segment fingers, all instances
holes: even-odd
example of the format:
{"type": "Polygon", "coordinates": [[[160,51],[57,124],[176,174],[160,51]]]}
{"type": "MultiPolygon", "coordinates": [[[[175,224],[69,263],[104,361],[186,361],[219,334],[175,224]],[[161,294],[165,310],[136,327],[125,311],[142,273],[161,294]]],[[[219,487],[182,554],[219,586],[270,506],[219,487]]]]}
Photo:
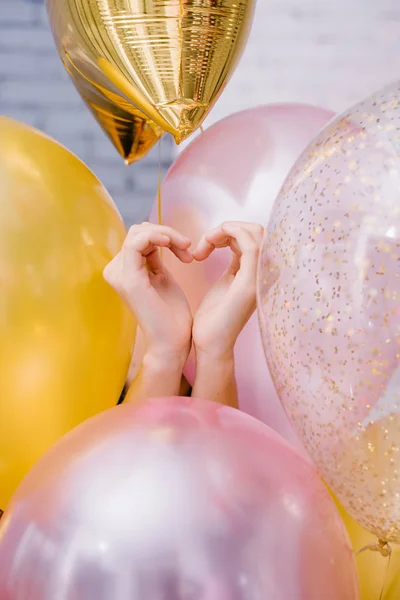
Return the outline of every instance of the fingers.
{"type": "Polygon", "coordinates": [[[159,233],[141,231],[135,235],[128,234],[121,250],[109,264],[105,268],[103,274],[106,281],[118,291],[130,286],[133,280],[132,276],[140,271],[147,262],[150,268],[156,272],[162,270],[162,265],[158,253],[158,247],[168,247],[170,240],[167,236],[159,233]]]}
{"type": "Polygon", "coordinates": [[[239,255],[233,252],[230,264],[227,270],[227,272],[231,275],[236,276],[240,268],[240,262],[241,260],[239,255]]]}
{"type": "Polygon", "coordinates": [[[194,252],[192,253],[195,260],[202,261],[209,257],[212,252],[217,248],[230,247],[234,255],[229,270],[231,273],[236,274],[240,267],[254,271],[254,267],[257,263],[259,251],[262,242],[264,229],[261,225],[251,223],[231,222],[227,222],[203,236],[194,252]]]}
{"type": "Polygon", "coordinates": [[[209,257],[213,251],[217,248],[231,247],[232,251],[239,255],[240,255],[240,251],[235,239],[230,236],[223,228],[223,224],[204,235],[200,240],[196,249],[192,254],[196,261],[202,261],[209,257]]]}
{"type": "Polygon", "coordinates": [[[249,232],[259,246],[261,246],[263,239],[264,231],[264,227],[257,223],[239,222],[234,221],[230,222],[223,223],[221,227],[226,229],[226,227],[237,227],[244,230],[249,232]]]}
{"type": "Polygon", "coordinates": [[[235,241],[240,253],[240,265],[238,265],[238,258],[232,260],[230,269],[235,275],[239,273],[240,277],[249,282],[256,282],[257,270],[260,245],[259,239],[249,231],[249,229],[228,223],[222,226],[224,231],[232,237],[235,241]]]}
{"type": "Polygon", "coordinates": [[[151,236],[156,240],[163,240],[161,243],[154,242],[156,245],[169,248],[177,258],[183,262],[188,263],[192,262],[192,256],[188,249],[191,243],[189,239],[174,229],[168,226],[152,224],[147,222],[140,225],[135,225],[130,229],[124,244],[125,247],[131,247],[136,251],[141,252],[142,256],[148,256],[154,248],[150,246],[146,248],[138,248],[136,244],[136,240],[139,235],[141,241],[147,236],[151,236]],[[168,238],[168,243],[164,243],[165,238],[168,238]]]}
{"type": "Polygon", "coordinates": [[[240,251],[240,255],[233,254],[230,266],[229,265],[228,272],[235,277],[241,268],[240,275],[246,279],[250,279],[255,282],[256,280],[259,254],[263,239],[264,229],[260,224],[253,224],[229,223],[224,226],[225,230],[232,226],[234,230],[236,227],[240,230],[248,233],[251,235],[252,241],[248,240],[249,242],[246,246],[245,243],[240,241],[241,234],[236,234],[236,241],[240,251]]]}
{"type": "Polygon", "coordinates": [[[172,228],[165,226],[148,223],[143,223],[140,225],[135,225],[131,227],[125,240],[121,252],[124,258],[125,266],[131,270],[137,270],[143,267],[146,262],[150,269],[156,271],[162,269],[162,264],[159,258],[157,248],[169,248],[182,262],[189,263],[192,261],[192,256],[188,249],[190,245],[190,240],[172,228]]]}
{"type": "Polygon", "coordinates": [[[240,227],[240,228],[245,229],[250,232],[255,236],[259,238],[261,235],[261,239],[262,237],[264,232],[264,228],[261,224],[257,223],[237,221],[226,221],[228,222],[224,222],[221,226],[230,225],[240,227]]]}
{"type": "Polygon", "coordinates": [[[150,266],[155,264],[158,269],[161,265],[156,260],[155,255],[158,254],[157,248],[167,248],[171,243],[170,238],[165,234],[150,230],[138,230],[137,233],[130,230],[124,243],[120,254],[123,268],[126,272],[131,273],[141,269],[147,262],[150,266]]]}
{"type": "Polygon", "coordinates": [[[132,275],[142,270],[145,265],[155,274],[163,272],[163,267],[159,253],[159,248],[169,248],[183,263],[190,263],[193,259],[189,250],[190,240],[172,228],[165,226],[144,223],[140,225],[135,225],[130,228],[120,252],[106,267],[103,274],[106,281],[117,290],[121,290],[128,285],[132,286],[135,280],[132,275]]]}
{"type": "Polygon", "coordinates": [[[191,240],[173,228],[168,226],[155,224],[147,222],[145,222],[138,226],[134,226],[130,229],[135,232],[137,228],[144,230],[150,230],[168,236],[171,242],[171,245],[179,249],[183,250],[187,250],[191,244],[191,240]]]}

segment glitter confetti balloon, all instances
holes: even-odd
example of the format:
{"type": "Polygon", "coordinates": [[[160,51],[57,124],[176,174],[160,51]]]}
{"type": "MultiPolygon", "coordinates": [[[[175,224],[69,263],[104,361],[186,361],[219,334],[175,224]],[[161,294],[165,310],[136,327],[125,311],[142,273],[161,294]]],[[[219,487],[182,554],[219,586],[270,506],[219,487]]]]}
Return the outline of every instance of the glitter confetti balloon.
{"type": "Polygon", "coordinates": [[[236,410],[193,398],[151,399],[140,406],[128,404],[113,408],[87,421],[56,445],[33,469],[18,490],[0,523],[0,599],[5,600],[319,600],[359,600],[359,587],[354,556],[340,515],[312,465],[299,456],[280,436],[258,421],[236,410]]]}
{"type": "Polygon", "coordinates": [[[259,314],[266,357],[281,399],[296,429],[321,472],[344,506],[355,519],[385,542],[400,540],[400,83],[383,90],[339,117],[325,128],[316,140],[301,156],[286,181],[276,202],[260,260],[258,294],[259,314]]]}

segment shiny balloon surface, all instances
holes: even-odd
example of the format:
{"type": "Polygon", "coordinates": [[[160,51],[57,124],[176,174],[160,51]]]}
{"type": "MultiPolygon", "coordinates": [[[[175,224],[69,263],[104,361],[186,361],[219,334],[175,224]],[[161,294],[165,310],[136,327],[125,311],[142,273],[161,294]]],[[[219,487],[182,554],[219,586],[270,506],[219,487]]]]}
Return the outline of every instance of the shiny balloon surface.
{"type": "Polygon", "coordinates": [[[160,600],[265,600],[270,597],[276,600],[359,600],[358,583],[354,558],[344,526],[331,498],[310,464],[305,461],[273,431],[244,413],[212,403],[191,398],[152,399],[140,406],[122,405],[88,420],[57,444],[33,469],[18,490],[0,525],[0,597],[4,600],[160,600]]]}
{"type": "Polygon", "coordinates": [[[89,169],[66,149],[37,130],[7,118],[0,116],[0,509],[4,509],[10,497],[25,474],[45,451],[64,434],[85,419],[104,409],[115,405],[124,382],[134,340],[135,324],[127,308],[102,277],[103,268],[119,250],[126,232],[119,213],[105,189],[89,169]]]}
{"type": "Polygon", "coordinates": [[[324,477],[342,504],[357,521],[384,541],[400,542],[400,182],[400,87],[396,84],[385,89],[336,118],[302,155],[286,181],[274,208],[260,262],[258,303],[264,346],[269,366],[281,399],[297,431],[324,477]]]}
{"type": "Polygon", "coordinates": [[[247,39],[254,10],[254,0],[151,0],[46,0],[51,25],[60,56],[77,89],[86,103],[127,163],[140,159],[158,140],[164,131],[171,133],[178,143],[199,126],[218,97],[234,69],[247,39]]]}

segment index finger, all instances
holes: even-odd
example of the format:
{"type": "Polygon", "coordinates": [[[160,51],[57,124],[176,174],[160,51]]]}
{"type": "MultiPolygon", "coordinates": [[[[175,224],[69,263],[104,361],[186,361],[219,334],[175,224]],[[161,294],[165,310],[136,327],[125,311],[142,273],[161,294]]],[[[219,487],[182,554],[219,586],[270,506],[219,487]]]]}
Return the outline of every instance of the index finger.
{"type": "MultiPolygon", "coordinates": [[[[202,261],[209,257],[216,248],[222,248],[230,246],[232,239],[230,235],[223,231],[222,226],[221,226],[202,236],[196,248],[192,253],[193,257],[198,261],[202,261]]],[[[234,246],[233,251],[239,252],[239,248],[234,246]]]]}
{"type": "Polygon", "coordinates": [[[125,243],[128,242],[138,235],[145,233],[148,235],[167,236],[170,240],[171,244],[183,250],[189,248],[190,244],[190,239],[171,227],[145,222],[138,225],[133,225],[130,229],[126,238],[125,243]]]}
{"type": "Polygon", "coordinates": [[[260,248],[260,240],[254,238],[248,230],[242,227],[230,224],[226,224],[221,227],[223,231],[234,239],[239,249],[241,256],[239,273],[247,279],[255,282],[257,274],[258,260],[260,248]]]}

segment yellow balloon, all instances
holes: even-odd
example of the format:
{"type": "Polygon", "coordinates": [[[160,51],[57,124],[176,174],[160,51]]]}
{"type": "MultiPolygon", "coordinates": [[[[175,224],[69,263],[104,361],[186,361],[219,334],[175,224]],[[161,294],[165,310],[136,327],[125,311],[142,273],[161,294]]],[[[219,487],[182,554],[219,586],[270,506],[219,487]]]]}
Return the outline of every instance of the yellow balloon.
{"type": "Polygon", "coordinates": [[[128,0],[47,0],[47,7],[56,44],[62,60],[80,94],[127,163],[138,160],[149,150],[165,131],[171,133],[178,143],[199,127],[220,94],[234,70],[247,40],[256,0],[128,0]]]}
{"type": "Polygon", "coordinates": [[[355,521],[350,516],[335,498],[334,498],[345,524],[351,540],[353,548],[356,554],[357,563],[360,579],[362,596],[362,600],[400,600],[400,547],[396,545],[391,546],[392,554],[390,560],[382,556],[379,552],[367,549],[358,554],[361,549],[369,546],[373,546],[377,544],[377,538],[363,528],[355,521]]]}
{"type": "Polygon", "coordinates": [[[83,420],[115,404],[124,383],[135,335],[135,323],[127,308],[102,277],[103,268],[119,250],[126,232],[118,212],[102,184],[81,161],[60,145],[40,132],[10,119],[0,116],[0,509],[4,509],[18,484],[37,459],[60,437],[83,420]]]}

